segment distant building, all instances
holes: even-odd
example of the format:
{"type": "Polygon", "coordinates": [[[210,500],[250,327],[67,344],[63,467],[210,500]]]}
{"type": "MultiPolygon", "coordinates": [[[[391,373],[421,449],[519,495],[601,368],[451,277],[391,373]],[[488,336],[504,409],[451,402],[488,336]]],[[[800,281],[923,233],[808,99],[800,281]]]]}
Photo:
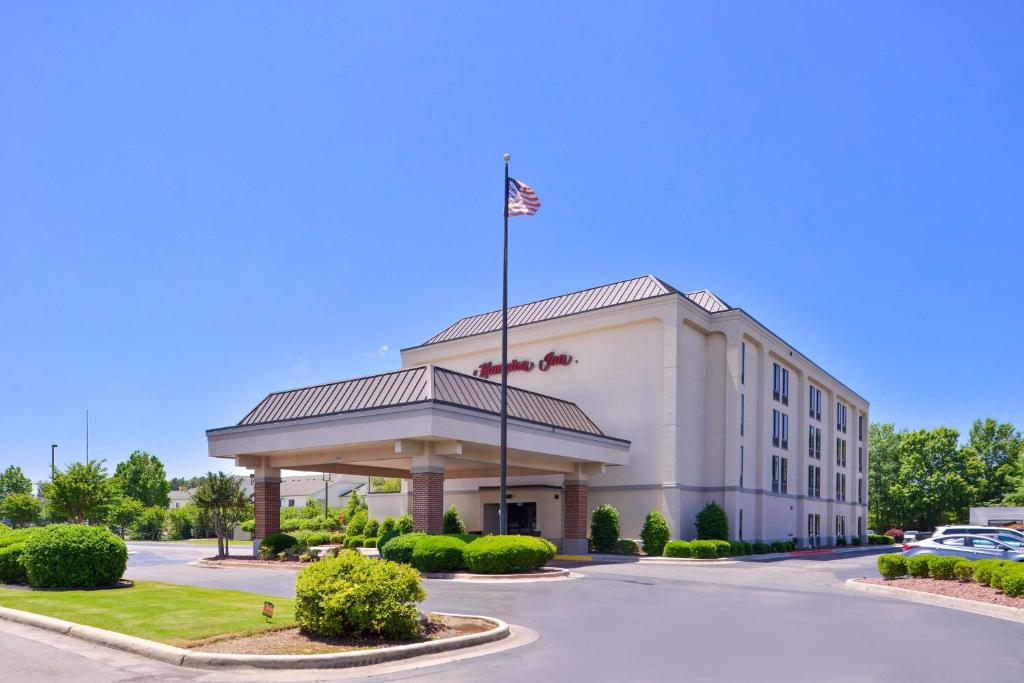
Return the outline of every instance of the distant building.
{"type": "MultiPolygon", "coordinates": [[[[280,507],[304,507],[309,499],[314,499],[323,504],[325,493],[325,483],[320,475],[312,476],[298,476],[282,478],[280,490],[280,507]]],[[[326,492],[330,507],[340,507],[345,503],[342,499],[348,496],[354,490],[367,487],[367,477],[332,475],[332,481],[326,484],[326,492]]]]}
{"type": "Polygon", "coordinates": [[[192,491],[183,487],[178,490],[171,491],[169,495],[169,509],[175,509],[180,508],[190,503],[192,498],[192,491]]]}
{"type": "Polygon", "coordinates": [[[1024,527],[1024,507],[971,507],[969,514],[969,521],[970,525],[1020,528],[1024,527]]]}

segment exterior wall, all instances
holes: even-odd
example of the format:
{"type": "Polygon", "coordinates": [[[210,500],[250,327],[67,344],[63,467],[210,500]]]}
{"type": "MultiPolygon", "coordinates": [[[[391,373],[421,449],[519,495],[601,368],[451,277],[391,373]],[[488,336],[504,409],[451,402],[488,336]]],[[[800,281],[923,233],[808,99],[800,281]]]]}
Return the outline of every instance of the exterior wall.
{"type": "MultiPolygon", "coordinates": [[[[712,499],[726,509],[733,537],[739,537],[741,513],[743,540],[808,540],[807,514],[821,514],[821,543],[834,541],[835,514],[846,514],[847,537],[857,532],[857,517],[867,518],[867,402],[784,343],[738,308],[712,315],[680,296],[666,296],[514,328],[509,333],[509,359],[537,361],[549,352],[572,354],[571,365],[508,373],[510,385],[574,401],[609,435],[631,440],[629,464],[590,476],[587,513],[606,502],[619,509],[622,537],[638,537],[646,512],[657,508],[669,519],[673,537],[693,538],[695,516],[712,499]],[[847,464],[837,470],[847,475],[847,503],[835,502],[836,401],[847,406],[847,464]],[[789,448],[773,447],[771,437],[773,409],[784,411],[789,421],[789,448]],[[789,370],[789,403],[784,407],[772,397],[773,363],[789,370]],[[788,467],[787,493],[772,491],[772,455],[786,458],[788,467]],[[821,421],[809,417],[808,383],[823,389],[821,421]],[[808,457],[808,425],[822,428],[821,461],[808,457]],[[821,466],[821,498],[808,498],[807,465],[821,466]],[[858,419],[865,416],[864,469],[858,472],[858,419]],[[857,505],[857,479],[864,480],[864,505],[857,505]]],[[[484,362],[500,363],[500,334],[490,333],[402,351],[403,368],[431,363],[471,375],[484,362]]],[[[455,502],[468,528],[474,528],[496,479],[446,481],[445,506],[455,502]]],[[[539,482],[561,486],[561,476],[542,478],[509,477],[509,486],[539,482]]],[[[538,523],[545,537],[557,539],[550,522],[541,523],[538,504],[538,523]]]]}
{"type": "Polygon", "coordinates": [[[969,524],[980,526],[1007,526],[1011,524],[1024,526],[1024,507],[971,507],[969,513],[969,524]]]}

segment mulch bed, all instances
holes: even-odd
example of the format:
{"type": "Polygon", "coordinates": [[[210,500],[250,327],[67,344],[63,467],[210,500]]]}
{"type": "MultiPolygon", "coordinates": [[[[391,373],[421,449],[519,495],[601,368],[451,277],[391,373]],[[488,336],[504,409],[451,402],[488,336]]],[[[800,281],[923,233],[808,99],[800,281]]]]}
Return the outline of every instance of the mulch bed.
{"type": "Polygon", "coordinates": [[[907,577],[889,580],[878,578],[869,578],[857,579],[858,582],[880,585],[970,600],[998,605],[1024,609],[1024,598],[1015,598],[1006,595],[996,589],[973,582],[962,582],[955,580],[939,580],[928,578],[912,578],[907,577]]]}
{"type": "Polygon", "coordinates": [[[226,566],[265,566],[285,568],[296,568],[308,566],[311,562],[301,562],[297,560],[289,560],[283,561],[275,559],[264,559],[247,556],[233,556],[219,558],[215,556],[203,558],[204,562],[216,563],[226,566]]]}
{"type": "Polygon", "coordinates": [[[216,639],[193,646],[193,651],[232,654],[287,655],[327,654],[371,649],[436,640],[482,632],[495,628],[493,623],[482,619],[431,614],[425,634],[419,638],[400,641],[391,641],[382,639],[341,637],[334,638],[306,635],[295,628],[264,632],[255,635],[226,639],[216,639]]]}

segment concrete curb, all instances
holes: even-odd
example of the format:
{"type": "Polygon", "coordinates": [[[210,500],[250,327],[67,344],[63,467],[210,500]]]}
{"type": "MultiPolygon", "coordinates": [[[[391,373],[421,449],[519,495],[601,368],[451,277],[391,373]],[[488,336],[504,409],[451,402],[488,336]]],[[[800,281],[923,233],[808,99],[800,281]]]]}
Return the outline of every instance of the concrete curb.
{"type": "Polygon", "coordinates": [[[212,560],[208,558],[203,558],[194,562],[190,562],[191,565],[215,568],[236,567],[266,569],[298,571],[308,566],[313,563],[292,563],[288,562],[272,563],[264,563],[241,560],[212,560]]]}
{"type": "Polygon", "coordinates": [[[537,573],[503,574],[477,574],[466,572],[442,573],[421,573],[421,577],[425,579],[472,581],[518,581],[564,579],[570,577],[570,570],[563,568],[547,567],[543,572],[537,573]]]}
{"type": "Polygon", "coordinates": [[[1020,623],[1024,623],[1024,609],[975,601],[961,598],[940,595],[890,586],[862,583],[855,579],[848,579],[845,583],[845,587],[850,590],[885,596],[905,601],[934,606],[942,607],[1020,623]]]}
{"type": "Polygon", "coordinates": [[[483,645],[504,639],[511,634],[509,624],[499,619],[474,615],[435,613],[444,616],[482,619],[495,624],[494,628],[483,632],[432,641],[350,652],[315,655],[252,655],[197,652],[118,633],[19,610],[0,607],[0,619],[43,629],[178,666],[208,669],[232,669],[237,668],[282,669],[345,668],[377,664],[483,645]]]}

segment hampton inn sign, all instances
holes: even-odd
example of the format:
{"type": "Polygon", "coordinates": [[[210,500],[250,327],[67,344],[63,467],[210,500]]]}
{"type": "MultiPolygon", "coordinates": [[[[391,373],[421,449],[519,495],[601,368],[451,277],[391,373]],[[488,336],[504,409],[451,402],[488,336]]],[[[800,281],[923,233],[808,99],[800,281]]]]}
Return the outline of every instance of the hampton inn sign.
{"type": "MultiPolygon", "coordinates": [[[[529,372],[536,368],[541,371],[546,371],[555,366],[569,366],[573,361],[573,356],[566,354],[557,354],[553,352],[548,352],[539,361],[521,360],[514,359],[508,362],[508,373],[520,371],[529,372]]],[[[502,364],[488,361],[479,365],[477,369],[473,370],[473,376],[488,378],[495,375],[500,375],[502,371],[502,364]]]]}

